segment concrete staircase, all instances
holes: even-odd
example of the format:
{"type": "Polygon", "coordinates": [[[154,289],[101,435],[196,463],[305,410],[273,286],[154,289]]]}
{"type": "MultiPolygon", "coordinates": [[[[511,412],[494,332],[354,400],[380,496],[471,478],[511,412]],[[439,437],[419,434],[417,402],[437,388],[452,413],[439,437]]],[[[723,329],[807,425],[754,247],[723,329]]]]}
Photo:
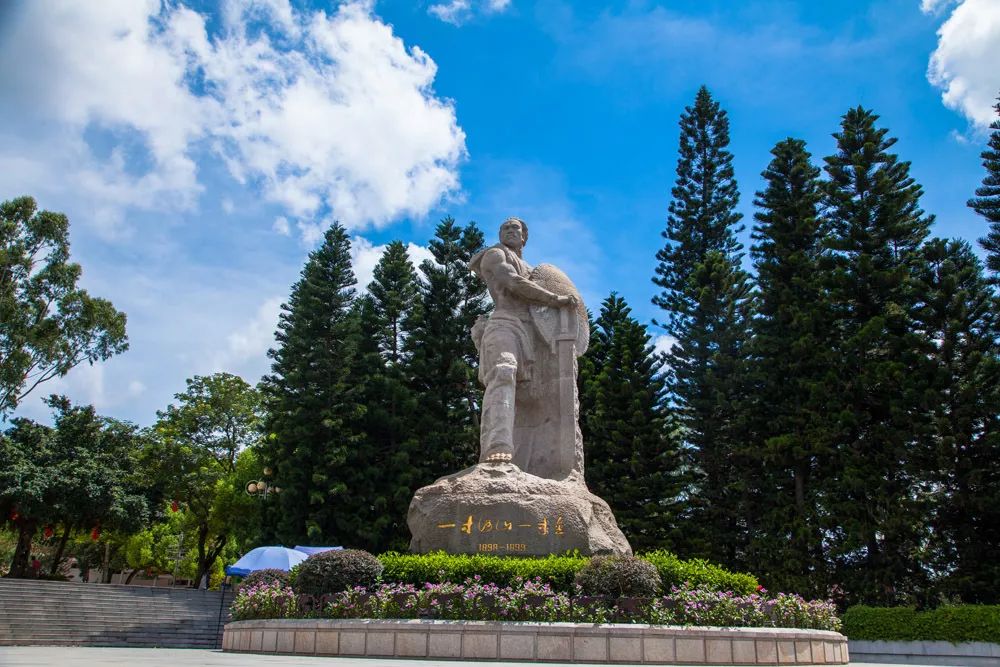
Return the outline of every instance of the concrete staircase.
{"type": "MultiPolygon", "coordinates": [[[[0,578],[0,645],[77,645],[188,648],[215,648],[221,646],[221,628],[219,621],[221,594],[217,591],[210,591],[9,579],[0,578]]],[[[228,622],[232,592],[226,591],[221,623],[228,622]]]]}

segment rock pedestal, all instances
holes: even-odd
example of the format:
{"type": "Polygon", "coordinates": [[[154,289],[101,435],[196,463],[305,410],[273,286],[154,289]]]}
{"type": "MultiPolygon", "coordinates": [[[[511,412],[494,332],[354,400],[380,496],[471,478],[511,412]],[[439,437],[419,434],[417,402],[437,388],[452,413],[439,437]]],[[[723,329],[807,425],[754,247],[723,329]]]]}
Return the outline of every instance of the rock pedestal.
{"type": "Polygon", "coordinates": [[[409,550],[419,553],[441,550],[451,553],[540,556],[577,549],[584,555],[611,554],[631,554],[631,548],[619,528],[607,503],[589,491],[581,479],[553,480],[532,475],[509,463],[481,463],[463,471],[439,479],[433,484],[418,490],[409,506],[408,525],[413,536],[409,550]]]}

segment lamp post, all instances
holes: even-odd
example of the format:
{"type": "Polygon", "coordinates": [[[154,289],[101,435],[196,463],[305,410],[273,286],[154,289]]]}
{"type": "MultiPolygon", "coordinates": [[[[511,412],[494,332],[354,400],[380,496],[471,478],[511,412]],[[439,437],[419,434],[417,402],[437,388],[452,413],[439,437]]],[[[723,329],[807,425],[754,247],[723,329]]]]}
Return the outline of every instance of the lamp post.
{"type": "Polygon", "coordinates": [[[249,496],[259,498],[265,501],[270,494],[278,494],[282,489],[269,480],[273,472],[270,467],[263,468],[263,479],[250,481],[245,486],[245,491],[249,496]]]}

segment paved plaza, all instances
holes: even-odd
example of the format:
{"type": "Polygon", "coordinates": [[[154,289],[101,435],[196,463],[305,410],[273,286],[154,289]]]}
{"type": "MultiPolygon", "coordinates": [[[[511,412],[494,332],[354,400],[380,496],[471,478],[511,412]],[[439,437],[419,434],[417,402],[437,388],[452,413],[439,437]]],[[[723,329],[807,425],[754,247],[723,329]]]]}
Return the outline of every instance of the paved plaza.
{"type": "MultiPolygon", "coordinates": [[[[301,656],[235,654],[213,650],[191,649],[101,648],[87,647],[0,647],[0,667],[103,667],[107,666],[176,667],[207,667],[249,665],[265,667],[286,667],[301,665],[320,667],[422,667],[440,664],[456,667],[475,665],[489,665],[495,667],[523,667],[529,663],[521,662],[410,660],[371,658],[333,658],[301,656]]],[[[888,667],[875,663],[851,663],[860,667],[888,667]]],[[[544,663],[553,667],[571,667],[567,664],[544,663]]],[[[573,663],[574,667],[587,667],[579,663],[573,663]]]]}

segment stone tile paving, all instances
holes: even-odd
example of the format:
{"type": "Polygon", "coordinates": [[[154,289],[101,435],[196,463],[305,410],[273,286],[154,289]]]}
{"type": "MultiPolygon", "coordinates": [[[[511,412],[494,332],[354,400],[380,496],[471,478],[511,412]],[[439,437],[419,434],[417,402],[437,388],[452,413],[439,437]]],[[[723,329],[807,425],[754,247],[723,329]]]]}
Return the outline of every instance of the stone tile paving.
{"type": "MultiPolygon", "coordinates": [[[[463,667],[473,665],[489,665],[495,667],[524,667],[527,662],[412,660],[373,658],[335,658],[300,656],[229,654],[211,650],[198,649],[97,648],[93,647],[0,647],[0,667],[103,667],[107,666],[176,667],[258,666],[267,667],[313,666],[320,667],[427,667],[431,665],[446,665],[450,667],[463,667]]],[[[851,663],[860,667],[888,667],[873,663],[851,663]]],[[[555,667],[570,667],[559,663],[543,663],[555,667]]],[[[574,667],[586,667],[578,662],[574,667]]]]}

